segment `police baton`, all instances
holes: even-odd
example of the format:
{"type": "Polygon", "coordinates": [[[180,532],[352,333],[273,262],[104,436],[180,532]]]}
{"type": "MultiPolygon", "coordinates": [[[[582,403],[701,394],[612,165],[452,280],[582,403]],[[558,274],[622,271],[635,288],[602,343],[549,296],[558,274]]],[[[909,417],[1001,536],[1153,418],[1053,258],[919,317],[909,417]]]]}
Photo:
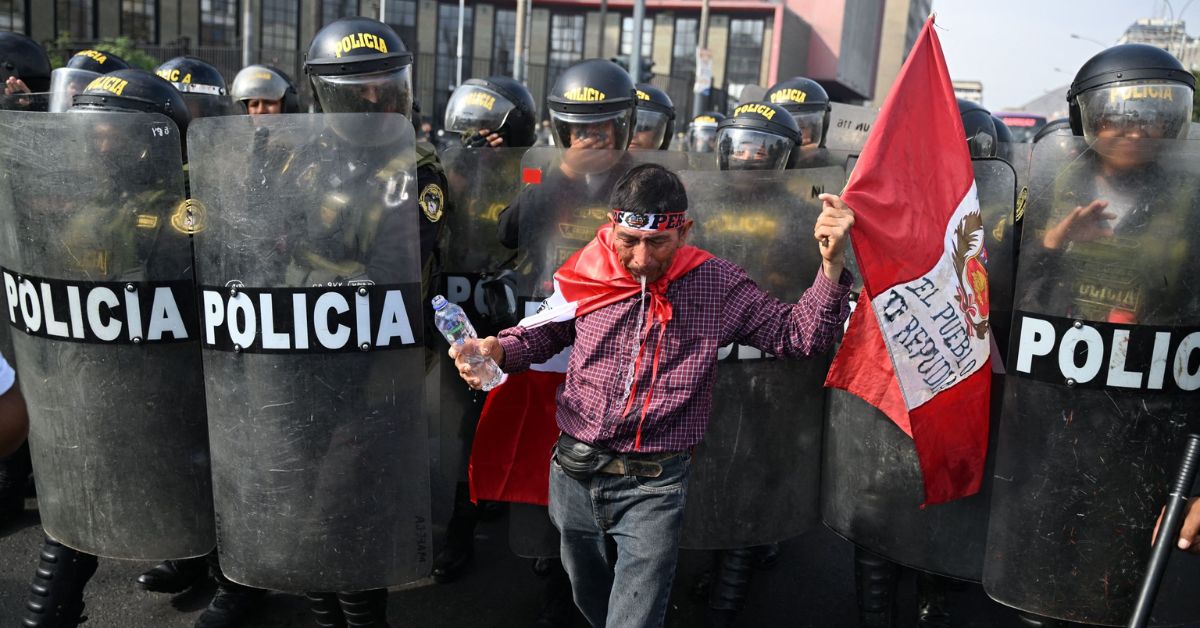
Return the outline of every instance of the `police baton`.
{"type": "Polygon", "coordinates": [[[1130,628],[1144,628],[1148,623],[1161,580],[1167,566],[1167,562],[1176,543],[1182,525],[1190,490],[1200,461],[1200,434],[1188,434],[1183,457],[1169,495],[1166,507],[1139,590],[1133,613],[1127,625],[1130,628]]]}

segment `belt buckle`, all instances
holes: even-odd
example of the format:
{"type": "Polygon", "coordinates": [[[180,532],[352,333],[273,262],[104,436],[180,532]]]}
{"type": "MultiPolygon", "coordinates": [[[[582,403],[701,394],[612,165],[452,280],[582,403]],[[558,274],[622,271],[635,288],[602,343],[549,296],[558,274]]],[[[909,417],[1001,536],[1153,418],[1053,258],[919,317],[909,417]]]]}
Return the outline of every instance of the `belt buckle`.
{"type": "Polygon", "coordinates": [[[657,462],[641,460],[625,460],[625,470],[628,475],[643,477],[656,478],[662,475],[663,469],[661,464],[657,462]]]}

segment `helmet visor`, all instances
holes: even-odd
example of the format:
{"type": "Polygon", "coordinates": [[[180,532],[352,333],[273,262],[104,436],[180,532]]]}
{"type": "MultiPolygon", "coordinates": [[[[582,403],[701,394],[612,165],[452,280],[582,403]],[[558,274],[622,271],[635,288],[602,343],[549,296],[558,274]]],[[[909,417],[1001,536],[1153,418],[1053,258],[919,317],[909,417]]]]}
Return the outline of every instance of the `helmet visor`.
{"type": "Polygon", "coordinates": [[[634,133],[630,148],[653,150],[658,149],[662,146],[670,119],[666,113],[647,109],[638,109],[634,133]]]}
{"type": "Polygon", "coordinates": [[[49,111],[55,113],[65,112],[70,109],[75,95],[84,91],[90,82],[102,75],[92,71],[64,67],[53,70],[51,76],[49,107],[49,111]]]}
{"type": "Polygon", "coordinates": [[[323,111],[329,113],[399,113],[407,117],[411,116],[412,98],[411,66],[407,65],[387,71],[368,74],[346,75],[312,75],[312,84],[323,111]]]}
{"type": "Polygon", "coordinates": [[[721,170],[781,170],[785,168],[794,145],[793,140],[759,129],[735,128],[727,128],[720,131],[718,141],[718,162],[721,170]]]}
{"type": "Polygon", "coordinates": [[[716,148],[717,134],[717,124],[710,123],[698,124],[693,123],[689,129],[686,143],[688,151],[704,153],[711,152],[715,152],[716,148]]]}
{"type": "Polygon", "coordinates": [[[494,132],[500,130],[504,125],[510,113],[515,109],[515,105],[505,97],[489,88],[473,85],[458,87],[452,94],[446,110],[444,129],[467,137],[477,135],[480,130],[485,129],[494,132]]]}
{"type": "Polygon", "coordinates": [[[1124,81],[1111,84],[1080,94],[1078,100],[1085,139],[1090,143],[1098,138],[1153,139],[1180,139],[1186,137],[1193,101],[1193,89],[1180,83],[1148,81],[1124,81]]]}
{"type": "Polygon", "coordinates": [[[791,115],[799,127],[801,140],[800,146],[819,146],[823,141],[825,113],[824,109],[818,110],[794,112],[791,115]]]}
{"type": "Polygon", "coordinates": [[[632,111],[628,109],[602,113],[576,114],[558,112],[551,110],[550,115],[555,142],[561,149],[598,149],[625,150],[629,145],[632,127],[632,111]]]}

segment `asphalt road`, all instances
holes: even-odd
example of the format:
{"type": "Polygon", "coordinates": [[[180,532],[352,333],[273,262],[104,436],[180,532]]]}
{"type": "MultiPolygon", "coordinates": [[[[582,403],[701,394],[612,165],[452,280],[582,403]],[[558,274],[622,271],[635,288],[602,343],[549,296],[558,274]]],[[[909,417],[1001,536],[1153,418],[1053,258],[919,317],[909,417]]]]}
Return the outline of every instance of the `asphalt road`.
{"type": "MultiPolygon", "coordinates": [[[[532,572],[529,560],[516,557],[508,549],[507,517],[479,525],[474,569],[457,582],[441,585],[426,580],[393,591],[389,598],[389,618],[393,627],[531,627],[543,602],[544,582],[532,572]]],[[[822,528],[784,544],[782,561],[773,570],[757,572],[745,611],[739,617],[740,627],[783,626],[802,628],[852,627],[856,624],[851,544],[822,528]]],[[[135,577],[153,563],[103,559],[86,592],[88,628],[170,628],[191,626],[211,597],[212,586],[199,586],[175,596],[143,592],[135,586],[135,577]]],[[[0,529],[0,627],[18,625],[42,537],[34,499],[30,498],[25,513],[0,529]]],[[[965,584],[949,593],[949,602],[956,625],[968,628],[997,628],[1017,625],[1014,613],[988,599],[977,585],[965,584]]],[[[706,552],[684,551],[667,621],[671,628],[703,626],[703,604],[688,592],[709,561],[706,552]]],[[[312,626],[305,601],[293,594],[270,594],[245,625],[251,627],[312,626]]],[[[910,574],[901,583],[900,607],[910,609],[901,616],[901,628],[914,627],[915,583],[910,574]]]]}

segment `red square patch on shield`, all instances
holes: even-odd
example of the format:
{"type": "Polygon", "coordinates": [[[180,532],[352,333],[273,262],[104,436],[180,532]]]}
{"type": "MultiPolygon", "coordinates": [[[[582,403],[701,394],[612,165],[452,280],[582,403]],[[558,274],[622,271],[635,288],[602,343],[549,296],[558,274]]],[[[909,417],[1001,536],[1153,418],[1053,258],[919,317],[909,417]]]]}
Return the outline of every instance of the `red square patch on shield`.
{"type": "Polygon", "coordinates": [[[542,171],[538,168],[523,168],[523,183],[528,184],[541,184],[542,180],[542,171]]]}

